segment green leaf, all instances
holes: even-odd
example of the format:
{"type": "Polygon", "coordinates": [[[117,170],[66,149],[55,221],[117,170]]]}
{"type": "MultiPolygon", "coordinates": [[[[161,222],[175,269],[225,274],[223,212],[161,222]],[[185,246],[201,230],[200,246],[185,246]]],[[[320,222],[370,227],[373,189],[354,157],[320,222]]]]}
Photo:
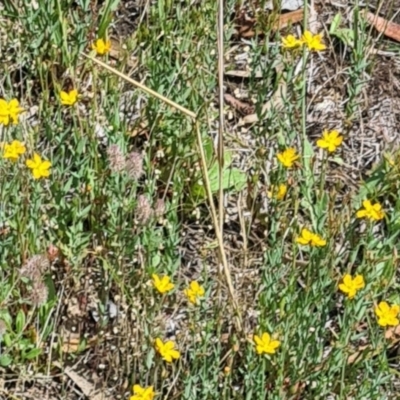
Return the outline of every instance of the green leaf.
{"type": "Polygon", "coordinates": [[[113,16],[113,12],[117,9],[119,2],[119,0],[108,0],[104,5],[101,13],[102,15],[99,23],[98,36],[100,38],[104,38],[107,30],[112,20],[113,16]]]}
{"type": "Polygon", "coordinates": [[[19,311],[16,318],[16,332],[19,334],[23,332],[25,325],[26,320],[24,312],[21,310],[19,310],[19,311]]]}
{"type": "Polygon", "coordinates": [[[151,264],[153,268],[155,268],[160,264],[161,260],[160,254],[159,253],[155,253],[157,254],[154,254],[151,260],[151,264]]]}
{"type": "Polygon", "coordinates": [[[0,366],[5,367],[9,366],[11,363],[12,362],[12,358],[10,356],[6,355],[1,355],[0,358],[0,366]]]}
{"type": "Polygon", "coordinates": [[[329,31],[330,35],[335,36],[345,44],[348,46],[353,47],[355,38],[354,34],[354,30],[347,28],[339,28],[342,19],[341,14],[337,14],[334,18],[331,24],[330,30],[329,31]]]}
{"type": "Polygon", "coordinates": [[[10,336],[7,332],[3,337],[4,342],[6,346],[7,347],[11,347],[12,343],[12,341],[10,336]]]}
{"type": "Polygon", "coordinates": [[[207,138],[203,144],[203,149],[205,154],[206,162],[208,167],[212,164],[214,157],[214,152],[213,143],[211,139],[209,138],[207,138]]]}
{"type": "Polygon", "coordinates": [[[233,187],[238,191],[243,190],[247,183],[247,174],[242,171],[236,168],[232,168],[230,171],[229,176],[229,181],[227,187],[227,188],[232,187],[233,187]]]}
{"type": "Polygon", "coordinates": [[[2,310],[0,310],[0,320],[2,320],[6,323],[7,327],[9,330],[12,325],[12,319],[8,311],[4,309],[2,310]]]}
{"type": "Polygon", "coordinates": [[[224,167],[225,169],[229,167],[232,163],[233,159],[232,161],[232,152],[230,151],[228,151],[224,153],[224,167]]]}
{"type": "Polygon", "coordinates": [[[33,349],[24,354],[23,355],[22,357],[27,360],[32,360],[32,359],[37,357],[42,353],[42,349],[34,348],[36,349],[33,349]]]}
{"type": "Polygon", "coordinates": [[[51,301],[56,299],[57,298],[55,286],[52,277],[51,279],[51,275],[46,275],[45,278],[45,283],[48,289],[48,301],[51,301]]]}
{"type": "Polygon", "coordinates": [[[337,14],[336,14],[333,20],[332,20],[329,32],[331,35],[335,35],[340,25],[342,18],[341,14],[339,13],[337,14]]]}

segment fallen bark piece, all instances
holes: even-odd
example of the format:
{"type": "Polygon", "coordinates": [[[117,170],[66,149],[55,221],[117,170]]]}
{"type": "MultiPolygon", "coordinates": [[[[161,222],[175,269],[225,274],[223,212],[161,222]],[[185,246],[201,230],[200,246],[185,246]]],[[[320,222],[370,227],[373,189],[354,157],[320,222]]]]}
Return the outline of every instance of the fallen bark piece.
{"type": "Polygon", "coordinates": [[[304,14],[304,10],[302,9],[298,9],[298,10],[287,13],[279,16],[279,17],[273,26],[273,30],[279,30],[288,26],[299,22],[303,20],[304,14]]]}
{"type": "Polygon", "coordinates": [[[243,115],[247,115],[255,112],[255,107],[251,105],[241,101],[229,94],[225,94],[224,97],[226,103],[238,111],[243,115]]]}
{"type": "Polygon", "coordinates": [[[368,13],[364,13],[365,19],[366,17],[367,22],[374,26],[377,31],[394,40],[400,43],[400,25],[389,21],[370,12],[366,12],[368,13]]]}

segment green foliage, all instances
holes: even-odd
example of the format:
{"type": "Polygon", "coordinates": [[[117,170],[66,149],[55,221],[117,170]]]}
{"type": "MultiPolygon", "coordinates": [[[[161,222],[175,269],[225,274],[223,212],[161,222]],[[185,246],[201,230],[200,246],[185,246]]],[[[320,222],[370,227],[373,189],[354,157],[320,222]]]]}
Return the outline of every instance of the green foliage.
{"type": "Polygon", "coordinates": [[[329,34],[336,37],[340,40],[346,45],[353,48],[354,44],[355,34],[353,29],[347,28],[342,28],[341,25],[342,19],[342,15],[339,13],[335,15],[335,16],[331,23],[330,29],[329,30],[329,34]]]}
{"type": "MultiPolygon", "coordinates": [[[[328,178],[333,164],[344,163],[340,155],[325,155],[322,161],[312,135],[308,135],[308,66],[314,53],[285,53],[266,31],[262,42],[253,40],[245,51],[252,61],[250,77],[243,83],[260,110],[285,76],[282,109],[272,107],[260,122],[242,134],[226,136],[222,188],[237,204],[237,215],[225,236],[225,246],[244,323],[244,332],[235,333],[231,322],[235,319],[215,251],[217,247],[206,207],[195,207],[206,200],[192,121],[158,100],[134,90],[131,98],[123,98],[131,88],[78,54],[89,49],[93,37],[111,36],[119,1],[107,0],[94,13],[92,0],[37,1],[37,9],[27,0],[5,2],[0,22],[5,42],[0,43],[5,58],[0,76],[3,97],[18,98],[27,111],[36,106],[36,113],[19,124],[3,128],[1,141],[22,140],[28,151],[16,164],[0,156],[0,321],[6,325],[0,339],[0,367],[19,378],[27,373],[42,374],[55,362],[81,362],[83,357],[108,354],[110,341],[119,364],[115,371],[116,381],[154,385],[161,398],[222,400],[359,398],[380,400],[393,390],[394,343],[384,337],[387,331],[377,325],[374,306],[382,300],[398,304],[397,259],[400,222],[399,156],[378,164],[356,191],[344,189],[328,178]],[[44,254],[50,245],[60,252],[42,277],[50,294],[42,307],[33,307],[29,299],[31,280],[20,276],[20,268],[35,254],[44,254]],[[90,327],[80,339],[76,355],[62,353],[63,329],[71,305],[76,306],[80,326],[90,327]],[[143,156],[143,174],[138,179],[111,168],[109,149],[117,144],[125,161],[133,150],[143,156]],[[171,366],[163,364],[154,349],[154,338],[174,338],[182,356],[171,366]],[[52,163],[50,178],[35,181],[24,162],[36,151],[52,163]],[[382,203],[387,217],[378,223],[357,219],[355,214],[366,198],[382,203]],[[337,290],[345,273],[364,275],[366,285],[352,301],[337,290]],[[272,333],[282,343],[276,354],[258,356],[255,350],[253,334],[272,333]],[[183,289],[195,278],[206,288],[206,296],[196,307],[187,303],[183,289]],[[303,226],[319,234],[328,244],[320,248],[299,245],[296,240],[303,226]],[[294,168],[284,169],[276,160],[277,149],[295,147],[301,156],[294,168]],[[159,295],[150,282],[152,274],[168,275],[176,286],[171,294],[159,295]],[[75,107],[62,107],[57,92],[69,85],[76,87],[82,96],[75,107]],[[121,110],[121,103],[143,103],[132,122],[121,110]],[[280,200],[267,197],[272,185],[287,184],[288,194],[280,200]],[[250,165],[256,170],[252,180],[238,164],[238,148],[246,150],[245,169],[250,165]],[[83,301],[94,300],[101,319],[95,324],[83,301]],[[109,321],[107,305],[112,298],[121,313],[115,321],[109,321]],[[143,222],[140,218],[143,197],[149,200],[150,217],[143,222]],[[187,210],[200,213],[196,227],[188,216],[187,210]],[[155,216],[156,203],[162,199],[166,210],[155,216]],[[241,202],[247,195],[255,203],[254,210],[241,202]],[[95,335],[95,349],[85,352],[92,339],[95,335]],[[52,353],[43,351],[51,345],[52,353]]],[[[209,132],[216,130],[218,114],[214,105],[217,85],[216,24],[217,1],[208,0],[201,2],[164,0],[147,4],[130,39],[139,68],[133,71],[150,88],[199,114],[212,195],[218,193],[220,181],[218,163],[209,132]]],[[[351,28],[342,27],[341,15],[335,16],[329,32],[346,45],[350,56],[346,104],[349,119],[356,115],[366,72],[371,65],[365,54],[370,39],[356,8],[351,28]]],[[[234,28],[230,16],[235,13],[237,2],[226,2],[226,50],[234,28]]],[[[130,71],[125,53],[111,63],[121,71],[130,71]]],[[[105,374],[103,386],[117,387],[105,374]]],[[[117,397],[128,397],[122,383],[117,397]]]]}
{"type": "MultiPolygon", "coordinates": [[[[232,156],[232,151],[228,150],[225,150],[224,157],[224,164],[222,172],[223,176],[222,183],[223,190],[227,190],[231,189],[233,193],[241,190],[246,186],[247,180],[247,174],[237,168],[231,167],[233,161],[232,156]]],[[[208,139],[204,145],[204,149],[206,156],[208,174],[210,182],[210,186],[212,194],[217,194],[219,187],[219,164],[214,155],[212,140],[208,139]]],[[[197,202],[206,200],[206,191],[202,181],[198,181],[193,184],[190,194],[197,202]]]]}

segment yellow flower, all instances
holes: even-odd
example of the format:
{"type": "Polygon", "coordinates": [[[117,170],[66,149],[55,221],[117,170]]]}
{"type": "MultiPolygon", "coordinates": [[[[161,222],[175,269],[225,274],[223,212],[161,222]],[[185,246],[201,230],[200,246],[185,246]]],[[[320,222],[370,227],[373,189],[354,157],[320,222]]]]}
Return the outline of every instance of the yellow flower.
{"type": "Polygon", "coordinates": [[[270,191],[267,192],[269,198],[274,198],[277,200],[282,200],[285,198],[287,191],[287,185],[283,184],[279,184],[278,188],[274,185],[271,186],[270,191]]]}
{"type": "Polygon", "coordinates": [[[9,117],[8,104],[6,100],[2,99],[0,99],[0,123],[7,126],[9,123],[9,117]]]}
{"type": "Polygon", "coordinates": [[[322,34],[314,35],[309,31],[305,31],[301,38],[302,43],[307,46],[309,50],[313,51],[313,50],[317,51],[321,51],[326,49],[326,45],[322,43],[322,34]]]}
{"type": "Polygon", "coordinates": [[[278,159],[284,167],[288,168],[292,167],[294,163],[299,157],[299,156],[294,148],[289,148],[284,151],[280,153],[276,154],[278,159]]]}
{"type": "Polygon", "coordinates": [[[141,387],[141,386],[137,384],[133,386],[133,393],[134,395],[130,397],[130,400],[153,400],[155,394],[152,386],[146,387],[141,387]]]}
{"type": "Polygon", "coordinates": [[[300,47],[303,43],[302,41],[298,39],[294,36],[290,34],[291,35],[285,36],[287,37],[282,38],[282,44],[284,48],[289,49],[300,47]]]}
{"type": "Polygon", "coordinates": [[[152,276],[153,280],[153,284],[156,289],[162,294],[166,293],[168,292],[174,288],[174,283],[170,282],[170,278],[168,276],[164,276],[160,279],[159,275],[153,274],[152,276]]]}
{"type": "Polygon", "coordinates": [[[343,140],[343,136],[340,135],[338,131],[334,130],[329,132],[330,131],[325,130],[322,135],[321,139],[317,140],[317,146],[323,149],[327,149],[329,153],[330,152],[333,152],[341,145],[343,140]]]}
{"type": "Polygon", "coordinates": [[[109,52],[111,48],[111,44],[110,40],[106,40],[106,41],[100,38],[101,39],[97,39],[95,43],[92,44],[92,49],[96,50],[97,54],[99,55],[103,55],[109,52]]]}
{"type": "Polygon", "coordinates": [[[34,153],[33,159],[28,159],[26,162],[27,167],[33,170],[32,171],[32,172],[34,179],[39,179],[43,177],[48,177],[50,176],[50,172],[51,162],[49,161],[43,161],[41,157],[36,153],[34,153]]]}
{"type": "Polygon", "coordinates": [[[0,124],[7,126],[11,121],[14,125],[18,123],[18,118],[20,113],[24,111],[19,105],[19,103],[17,99],[13,99],[8,102],[4,99],[0,99],[0,124]]]}
{"type": "Polygon", "coordinates": [[[384,218],[385,214],[380,203],[375,203],[373,206],[372,203],[368,200],[364,200],[362,204],[364,208],[359,210],[356,214],[357,218],[367,218],[371,220],[378,221],[384,218]]]}
{"type": "Polygon", "coordinates": [[[199,297],[203,297],[205,292],[204,288],[196,281],[192,281],[187,289],[184,290],[184,293],[192,304],[197,304],[197,301],[199,297]]]}
{"type": "Polygon", "coordinates": [[[65,105],[71,106],[75,104],[77,102],[78,96],[78,91],[74,89],[68,92],[62,91],[60,93],[60,99],[62,104],[65,105]]]}
{"type": "Polygon", "coordinates": [[[18,118],[20,113],[24,111],[24,109],[19,106],[19,103],[17,99],[12,99],[8,104],[10,118],[14,124],[17,124],[18,122],[18,118]]]}
{"type": "Polygon", "coordinates": [[[354,298],[358,290],[359,290],[365,287],[365,284],[364,279],[362,275],[356,275],[353,280],[353,278],[349,274],[345,274],[343,278],[343,283],[339,284],[339,289],[348,296],[349,300],[350,299],[354,298]]]}
{"type": "Polygon", "coordinates": [[[263,333],[261,337],[254,335],[254,341],[256,345],[256,349],[257,353],[261,355],[262,354],[264,353],[269,354],[273,354],[277,351],[275,350],[281,345],[280,341],[271,339],[271,336],[267,333],[263,333]]]}
{"type": "Polygon", "coordinates": [[[3,158],[9,159],[14,162],[18,160],[19,156],[25,153],[26,149],[23,143],[17,140],[15,140],[10,144],[4,144],[3,149],[4,149],[3,158]]]}
{"type": "Polygon", "coordinates": [[[398,318],[397,317],[400,310],[400,306],[398,305],[394,305],[390,306],[387,302],[384,301],[379,303],[379,304],[375,309],[375,313],[378,318],[378,324],[383,327],[390,326],[396,326],[400,323],[398,318]]]}
{"type": "Polygon", "coordinates": [[[155,347],[157,351],[166,362],[172,362],[174,358],[175,359],[179,359],[180,355],[179,351],[178,351],[174,349],[175,345],[176,344],[172,341],[168,341],[164,343],[162,341],[159,337],[155,341],[155,347]]]}
{"type": "Polygon", "coordinates": [[[322,239],[318,234],[314,234],[314,233],[305,228],[303,228],[301,232],[301,236],[296,239],[296,242],[302,245],[309,245],[317,247],[322,247],[326,245],[326,240],[322,239]]]}

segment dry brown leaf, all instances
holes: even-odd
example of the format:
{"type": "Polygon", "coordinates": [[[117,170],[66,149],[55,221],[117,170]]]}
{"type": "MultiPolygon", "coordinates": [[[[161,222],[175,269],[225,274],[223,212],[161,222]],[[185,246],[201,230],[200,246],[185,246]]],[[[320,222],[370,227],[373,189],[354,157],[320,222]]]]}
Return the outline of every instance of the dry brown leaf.
{"type": "Polygon", "coordinates": [[[357,361],[358,358],[362,355],[363,351],[371,347],[370,345],[363,345],[365,346],[360,346],[358,351],[349,356],[347,360],[347,364],[351,364],[357,361]]]}
{"type": "Polygon", "coordinates": [[[364,14],[366,19],[370,24],[374,26],[377,31],[394,40],[400,42],[400,25],[389,21],[370,12],[364,14]]]}
{"type": "Polygon", "coordinates": [[[253,113],[254,113],[254,106],[248,104],[237,99],[231,95],[229,94],[224,94],[224,99],[226,102],[228,104],[243,115],[247,115],[253,113]]]}
{"type": "MultiPolygon", "coordinates": [[[[389,328],[385,331],[385,338],[387,339],[391,339],[395,337],[396,336],[400,336],[400,325],[397,325],[397,326],[389,328]]],[[[397,339],[395,340],[399,341],[399,339],[397,339]]]]}
{"type": "MultiPolygon", "coordinates": [[[[118,60],[122,59],[122,54],[125,50],[121,48],[120,42],[113,38],[111,38],[111,43],[110,56],[115,59],[118,60]]],[[[127,61],[127,65],[131,68],[136,68],[138,64],[138,60],[135,56],[134,58],[128,57],[127,61]]]]}
{"type": "MultiPolygon", "coordinates": [[[[62,352],[67,353],[75,353],[79,350],[81,349],[82,339],[80,334],[79,333],[71,332],[64,331],[61,335],[62,344],[61,348],[62,352]]],[[[87,341],[86,345],[86,349],[87,348],[96,343],[98,339],[96,335],[95,335],[87,341]]]]}
{"type": "Polygon", "coordinates": [[[85,396],[92,400],[111,400],[110,398],[102,393],[96,393],[94,386],[84,378],[80,376],[74,371],[69,367],[63,367],[59,362],[54,362],[53,365],[54,365],[65,373],[79,388],[85,396]]]}
{"type": "Polygon", "coordinates": [[[71,339],[65,342],[63,342],[61,349],[63,353],[76,353],[79,349],[80,344],[80,340],[79,338],[77,339],[71,339]]]}
{"type": "MultiPolygon", "coordinates": [[[[374,356],[381,353],[382,349],[381,347],[376,349],[372,351],[372,346],[370,345],[365,345],[359,347],[358,351],[348,357],[347,361],[348,365],[358,361],[359,357],[361,357],[364,351],[365,350],[369,349],[371,352],[372,356],[374,356]]],[[[392,339],[394,334],[399,334],[400,332],[400,327],[394,327],[396,328],[391,328],[386,331],[385,334],[385,338],[388,339],[392,339]],[[389,334],[386,332],[391,331],[389,334]]],[[[393,347],[398,343],[400,342],[400,338],[396,338],[388,343],[388,348],[392,348],[393,347]]]]}

